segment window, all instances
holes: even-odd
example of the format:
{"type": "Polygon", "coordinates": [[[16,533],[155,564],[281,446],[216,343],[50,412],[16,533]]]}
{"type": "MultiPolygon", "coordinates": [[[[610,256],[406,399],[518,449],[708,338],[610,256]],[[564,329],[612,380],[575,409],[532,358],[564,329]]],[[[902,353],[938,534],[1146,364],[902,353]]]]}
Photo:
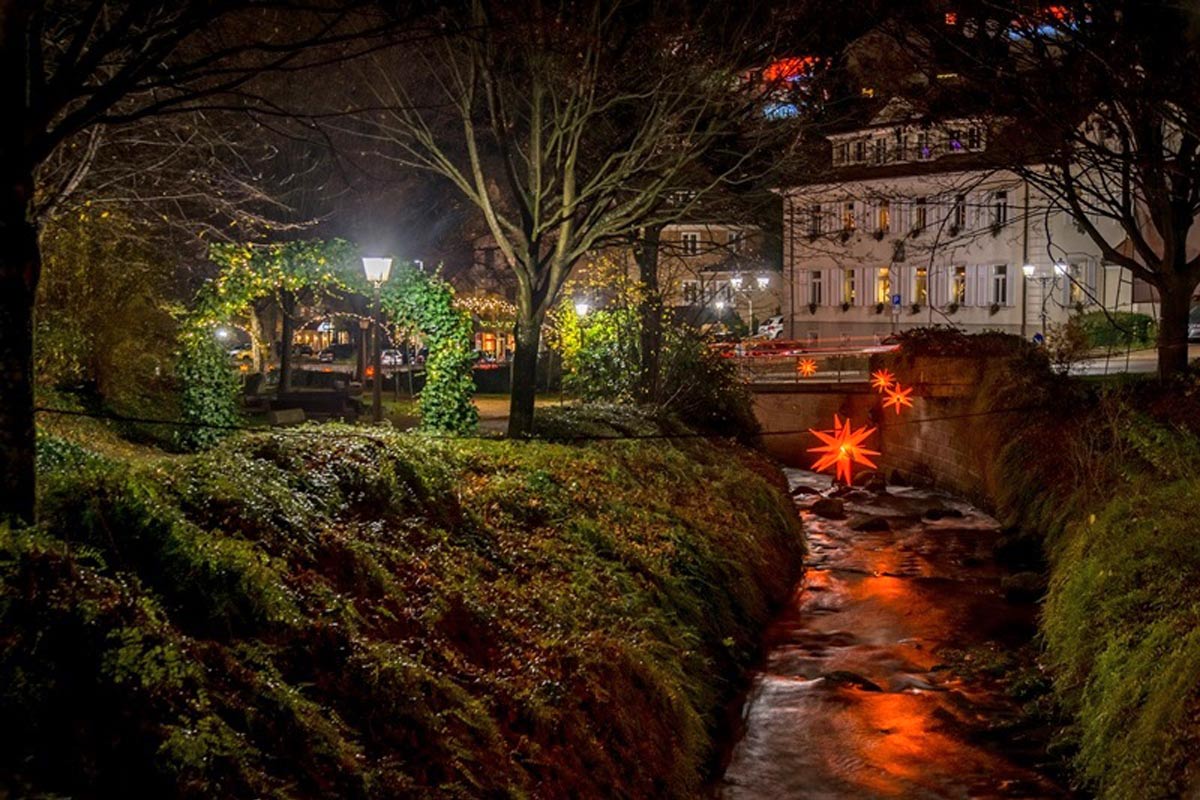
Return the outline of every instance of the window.
{"type": "Polygon", "coordinates": [[[915,269],[914,284],[913,302],[922,305],[927,304],[928,300],[928,271],[926,267],[919,267],[915,269]]]}
{"type": "Polygon", "coordinates": [[[991,302],[1003,306],[1008,304],[1008,284],[1007,265],[995,265],[992,270],[992,285],[991,302]]]}
{"type": "Polygon", "coordinates": [[[681,248],[684,255],[689,256],[693,256],[698,254],[700,250],[700,232],[685,232],[681,233],[681,248]]]}
{"type": "Polygon", "coordinates": [[[953,153],[962,152],[964,148],[962,132],[958,129],[948,129],[946,133],[949,150],[953,153]]]}
{"type": "Polygon", "coordinates": [[[846,269],[844,272],[843,301],[852,305],[856,304],[857,294],[856,269],[846,269]]]}
{"type": "Polygon", "coordinates": [[[891,212],[890,203],[888,199],[882,199],[878,201],[877,216],[877,230],[886,233],[889,229],[891,212]]]}
{"type": "Polygon", "coordinates": [[[821,305],[824,303],[823,292],[823,273],[817,269],[809,273],[810,277],[810,286],[809,303],[815,305],[821,305]]]}
{"type": "Polygon", "coordinates": [[[739,253],[743,252],[745,243],[745,238],[743,234],[739,232],[729,232],[727,235],[727,249],[733,253],[739,253]]]}
{"type": "Polygon", "coordinates": [[[856,229],[855,201],[845,201],[843,209],[843,231],[852,231],[856,229]]]}
{"type": "Polygon", "coordinates": [[[890,269],[887,267],[880,267],[877,272],[875,299],[876,303],[890,303],[891,286],[890,283],[890,269]]]}
{"type": "Polygon", "coordinates": [[[729,302],[732,297],[732,293],[730,285],[727,281],[713,281],[709,286],[707,291],[709,302],[715,302],[722,301],[729,302]]]}
{"type": "Polygon", "coordinates": [[[682,295],[684,303],[690,305],[697,304],[700,300],[700,285],[698,281],[692,280],[686,280],[682,282],[682,295]]]}
{"type": "Polygon", "coordinates": [[[996,191],[992,194],[991,225],[994,227],[1002,227],[1006,225],[1008,221],[1008,200],[1007,191],[996,191]]]}
{"type": "Polygon", "coordinates": [[[895,133],[896,143],[896,160],[901,161],[907,160],[910,146],[908,135],[897,128],[895,133]]]}
{"type": "Polygon", "coordinates": [[[920,232],[924,230],[927,224],[927,206],[925,198],[918,198],[915,204],[912,231],[920,232]]]}
{"type": "Polygon", "coordinates": [[[834,149],[834,164],[847,164],[850,160],[850,142],[839,142],[834,149]]]}
{"type": "Polygon", "coordinates": [[[922,131],[917,134],[917,160],[930,160],[933,156],[932,150],[930,142],[930,137],[928,131],[922,131]]]}
{"type": "Polygon", "coordinates": [[[819,236],[822,232],[822,206],[818,203],[810,206],[809,227],[809,235],[813,237],[819,236]]]}
{"type": "Polygon", "coordinates": [[[873,143],[873,162],[878,165],[884,163],[886,158],[886,141],[882,138],[876,138],[873,143]]]}
{"type": "Polygon", "coordinates": [[[966,304],[967,291],[966,280],[966,265],[957,265],[952,267],[951,274],[950,296],[949,301],[961,307],[966,304]]]}
{"type": "Polygon", "coordinates": [[[975,151],[983,149],[983,141],[982,130],[980,126],[970,126],[967,131],[967,149],[975,151]]]}
{"type": "Polygon", "coordinates": [[[963,230],[966,226],[966,199],[964,195],[955,195],[953,203],[951,225],[952,229],[951,234],[963,230]]]}
{"type": "Polygon", "coordinates": [[[866,161],[866,139],[859,139],[854,142],[854,160],[858,163],[862,163],[866,161]]]}

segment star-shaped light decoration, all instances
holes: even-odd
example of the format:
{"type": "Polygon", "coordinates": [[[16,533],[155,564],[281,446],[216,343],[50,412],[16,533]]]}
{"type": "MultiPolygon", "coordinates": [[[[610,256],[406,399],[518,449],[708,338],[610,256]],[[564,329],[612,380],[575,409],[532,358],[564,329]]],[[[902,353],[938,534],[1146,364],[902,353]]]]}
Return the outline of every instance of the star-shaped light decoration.
{"type": "Polygon", "coordinates": [[[897,414],[901,413],[902,407],[912,407],[913,402],[910,396],[913,391],[913,387],[903,388],[898,382],[886,390],[887,397],[883,403],[883,408],[894,407],[897,414]]]}
{"type": "Polygon", "coordinates": [[[872,378],[872,387],[881,393],[885,392],[895,381],[895,377],[888,369],[881,369],[873,373],[872,378]]]}
{"type": "Polygon", "coordinates": [[[803,377],[810,377],[816,374],[817,370],[817,366],[815,360],[811,359],[802,359],[797,363],[796,368],[798,374],[803,377]]]}
{"type": "Polygon", "coordinates": [[[808,452],[821,453],[821,457],[814,463],[812,470],[819,472],[827,470],[833,466],[835,470],[835,479],[842,480],[849,486],[852,482],[852,465],[856,463],[873,468],[877,466],[867,457],[880,455],[879,452],[862,447],[863,441],[877,429],[865,427],[853,431],[849,420],[843,421],[835,415],[835,427],[833,431],[809,431],[823,443],[821,447],[809,448],[808,452]]]}

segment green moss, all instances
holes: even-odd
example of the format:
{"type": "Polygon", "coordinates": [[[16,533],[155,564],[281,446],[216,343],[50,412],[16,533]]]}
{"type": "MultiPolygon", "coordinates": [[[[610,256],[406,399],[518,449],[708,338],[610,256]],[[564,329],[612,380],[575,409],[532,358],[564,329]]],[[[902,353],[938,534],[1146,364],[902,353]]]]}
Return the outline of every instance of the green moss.
{"type": "MultiPolygon", "coordinates": [[[[588,443],[464,441],[330,426],[232,438],[206,453],[184,457],[109,458],[93,469],[89,457],[64,446],[43,483],[43,529],[0,535],[0,625],[16,634],[0,642],[0,715],[15,721],[0,743],[0,773],[27,790],[165,796],[364,797],[693,796],[708,762],[716,717],[774,604],[785,599],[801,554],[797,519],[785,494],[763,477],[771,469],[748,451],[703,440],[588,443]]],[[[660,422],[606,411],[607,424],[626,430],[662,430],[660,422]]]]}

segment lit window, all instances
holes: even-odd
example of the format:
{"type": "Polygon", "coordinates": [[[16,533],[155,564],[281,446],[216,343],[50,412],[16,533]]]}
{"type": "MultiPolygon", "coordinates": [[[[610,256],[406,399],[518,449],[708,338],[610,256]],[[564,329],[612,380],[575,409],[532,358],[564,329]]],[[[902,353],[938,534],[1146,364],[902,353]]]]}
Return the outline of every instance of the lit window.
{"type": "Polygon", "coordinates": [[[957,25],[958,19],[956,12],[946,12],[944,16],[945,25],[950,27],[957,25]]]}
{"type": "Polygon", "coordinates": [[[887,267],[878,268],[877,274],[876,289],[876,303],[890,303],[890,269],[887,267]]]}
{"type": "Polygon", "coordinates": [[[875,89],[872,87],[862,87],[861,90],[861,96],[867,98],[873,98],[875,95],[875,89]]]}
{"type": "Polygon", "coordinates": [[[681,242],[683,254],[689,256],[693,256],[698,254],[700,250],[700,234],[697,232],[683,232],[681,235],[681,242]]]}
{"type": "Polygon", "coordinates": [[[843,216],[843,231],[851,231],[855,230],[856,226],[855,205],[855,201],[846,201],[844,205],[843,216]]]}
{"type": "Polygon", "coordinates": [[[926,267],[917,267],[915,274],[914,297],[914,303],[921,304],[926,304],[928,301],[928,273],[926,267]]]}
{"type": "Polygon", "coordinates": [[[877,230],[885,233],[889,230],[890,222],[890,203],[888,199],[881,199],[878,204],[877,219],[877,230]]]}
{"type": "Polygon", "coordinates": [[[844,302],[848,303],[852,305],[856,303],[857,295],[856,274],[856,270],[847,268],[844,272],[844,279],[843,294],[844,302]]]}
{"type": "Polygon", "coordinates": [[[967,289],[966,282],[966,268],[963,264],[952,267],[952,278],[950,288],[950,302],[955,304],[961,306],[966,304],[967,289]]]}

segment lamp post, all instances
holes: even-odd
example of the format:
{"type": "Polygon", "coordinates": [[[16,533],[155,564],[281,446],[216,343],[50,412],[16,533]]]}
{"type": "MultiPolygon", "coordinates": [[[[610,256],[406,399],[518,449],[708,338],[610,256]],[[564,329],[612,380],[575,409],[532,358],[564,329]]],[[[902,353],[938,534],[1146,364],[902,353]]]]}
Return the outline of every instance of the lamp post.
{"type": "MultiPolygon", "coordinates": [[[[735,294],[745,295],[748,305],[747,312],[748,316],[747,323],[749,335],[754,335],[753,295],[750,291],[741,289],[745,281],[741,274],[735,274],[730,279],[730,284],[735,294]]],[[[769,285],[770,281],[770,277],[765,274],[759,274],[755,279],[757,287],[759,291],[765,291],[769,285]]]]}
{"type": "Polygon", "coordinates": [[[373,422],[377,424],[382,423],[382,368],[380,331],[381,327],[381,285],[389,277],[392,259],[387,257],[363,257],[362,261],[367,280],[371,282],[374,288],[372,361],[374,369],[372,398],[373,422]]]}

